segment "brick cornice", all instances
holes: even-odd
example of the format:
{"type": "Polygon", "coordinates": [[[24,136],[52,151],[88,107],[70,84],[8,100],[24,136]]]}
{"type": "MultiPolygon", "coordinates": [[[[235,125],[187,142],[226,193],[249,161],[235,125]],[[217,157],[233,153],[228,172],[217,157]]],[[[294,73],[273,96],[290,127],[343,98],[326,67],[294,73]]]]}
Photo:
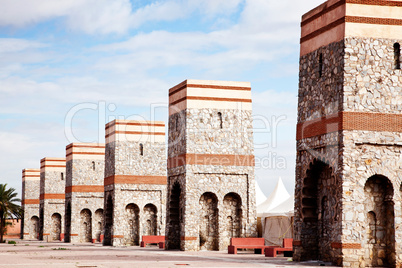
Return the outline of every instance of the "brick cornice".
{"type": "Polygon", "coordinates": [[[104,180],[104,186],[115,184],[149,184],[166,185],[167,183],[167,176],[151,176],[143,175],[145,176],[129,175],[114,175],[112,176],[106,177],[104,180]]]}
{"type": "Polygon", "coordinates": [[[402,132],[402,114],[371,113],[363,112],[340,112],[335,114],[312,120],[307,121],[297,124],[297,130],[296,139],[299,140],[312,137],[343,130],[354,130],[377,131],[402,132]]]}

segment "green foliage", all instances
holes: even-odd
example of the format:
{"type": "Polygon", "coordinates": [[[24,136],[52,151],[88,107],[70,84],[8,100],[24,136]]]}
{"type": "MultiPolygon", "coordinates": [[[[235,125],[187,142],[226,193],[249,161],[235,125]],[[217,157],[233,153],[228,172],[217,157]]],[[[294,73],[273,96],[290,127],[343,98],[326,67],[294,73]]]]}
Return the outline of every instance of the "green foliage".
{"type": "Polygon", "coordinates": [[[7,189],[7,184],[0,184],[0,242],[3,242],[3,237],[6,231],[7,226],[6,221],[6,219],[11,218],[21,218],[22,212],[21,206],[17,204],[14,203],[16,202],[20,202],[22,201],[18,198],[14,188],[11,188],[7,189]]]}
{"type": "Polygon", "coordinates": [[[16,244],[16,241],[14,241],[10,240],[9,242],[8,240],[8,244],[16,244]]]}

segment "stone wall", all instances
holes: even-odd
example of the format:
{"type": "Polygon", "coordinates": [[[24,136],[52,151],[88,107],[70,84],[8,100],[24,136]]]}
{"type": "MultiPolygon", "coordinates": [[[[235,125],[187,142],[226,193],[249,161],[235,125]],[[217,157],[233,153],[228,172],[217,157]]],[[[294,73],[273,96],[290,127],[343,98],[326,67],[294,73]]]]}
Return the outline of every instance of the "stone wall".
{"type": "Polygon", "coordinates": [[[66,153],[67,161],[66,170],[67,174],[66,187],[66,197],[65,238],[65,242],[79,243],[96,241],[100,241],[104,224],[103,220],[104,192],[104,172],[105,168],[104,164],[105,144],[72,143],[66,147],[66,153]]]}
{"type": "Polygon", "coordinates": [[[66,172],[65,163],[65,158],[44,158],[41,160],[40,179],[40,194],[39,217],[39,240],[49,241],[60,240],[62,234],[64,234],[64,226],[65,200],[65,176],[66,172]]]}
{"type": "Polygon", "coordinates": [[[155,122],[116,120],[106,125],[105,172],[104,187],[105,195],[104,201],[105,211],[105,245],[121,246],[126,245],[139,245],[143,235],[164,235],[165,229],[166,185],[166,166],[165,131],[163,122],[155,122]]]}
{"type": "Polygon", "coordinates": [[[254,156],[251,111],[251,98],[250,87],[249,83],[212,81],[187,80],[169,90],[170,101],[168,163],[168,199],[167,204],[166,249],[195,250],[226,250],[231,237],[243,237],[256,236],[255,192],[254,185],[254,156]],[[232,93],[233,101],[221,100],[219,96],[232,93]],[[186,94],[191,95],[191,101],[186,100],[186,94]],[[205,93],[211,100],[205,101],[205,93]]]}
{"type": "Polygon", "coordinates": [[[22,239],[38,239],[39,235],[39,215],[40,177],[40,169],[24,169],[22,172],[22,198],[21,202],[23,211],[21,229],[22,239]]]}

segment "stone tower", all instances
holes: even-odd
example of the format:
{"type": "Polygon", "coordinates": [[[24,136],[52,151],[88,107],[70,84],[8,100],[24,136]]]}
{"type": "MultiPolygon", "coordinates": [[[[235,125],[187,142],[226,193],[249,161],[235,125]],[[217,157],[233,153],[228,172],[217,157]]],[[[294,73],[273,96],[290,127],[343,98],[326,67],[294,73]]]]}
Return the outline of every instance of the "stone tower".
{"type": "Polygon", "coordinates": [[[39,215],[40,177],[40,169],[22,169],[22,198],[21,203],[23,211],[21,230],[23,240],[24,239],[39,239],[39,215]]]}
{"type": "Polygon", "coordinates": [[[40,196],[39,217],[40,221],[39,226],[39,236],[40,240],[49,241],[53,241],[62,240],[64,236],[64,227],[63,229],[65,206],[65,179],[66,163],[65,158],[49,158],[47,157],[40,160],[40,196]]]}
{"type": "Polygon", "coordinates": [[[104,245],[120,246],[125,245],[139,245],[143,235],[164,235],[165,229],[166,185],[166,172],[165,123],[156,121],[141,121],[115,120],[106,124],[105,175],[104,181],[105,201],[105,229],[105,236],[104,245]]]}
{"type": "Polygon", "coordinates": [[[297,153],[295,199],[294,260],[318,259],[349,267],[400,267],[402,262],[402,229],[397,226],[401,223],[402,137],[402,84],[400,48],[402,40],[402,1],[330,0],[302,16],[301,25],[299,91],[297,137],[297,153]]]}
{"type": "Polygon", "coordinates": [[[66,148],[66,161],[65,210],[65,241],[68,242],[76,243],[101,241],[101,234],[103,230],[104,183],[104,166],[105,144],[79,143],[71,143],[66,148]]]}
{"type": "Polygon", "coordinates": [[[186,80],[169,90],[169,129],[168,162],[168,184],[166,234],[166,249],[197,250],[203,249],[212,250],[226,250],[231,237],[252,237],[257,235],[256,226],[256,214],[254,172],[254,158],[251,91],[250,82],[233,82],[186,80]]]}

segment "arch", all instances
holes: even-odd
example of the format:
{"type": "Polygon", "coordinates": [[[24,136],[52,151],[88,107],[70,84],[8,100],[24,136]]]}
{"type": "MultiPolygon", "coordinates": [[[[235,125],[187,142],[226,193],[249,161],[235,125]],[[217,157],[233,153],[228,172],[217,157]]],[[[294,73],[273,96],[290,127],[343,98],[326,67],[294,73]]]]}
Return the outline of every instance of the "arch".
{"type": "Polygon", "coordinates": [[[307,260],[316,259],[324,261],[333,261],[327,252],[332,251],[331,243],[336,240],[337,235],[336,230],[338,230],[337,226],[340,224],[339,218],[340,204],[336,201],[341,199],[337,190],[339,186],[339,180],[333,173],[332,168],[327,164],[320,160],[314,159],[310,164],[303,182],[301,197],[301,211],[302,223],[301,234],[304,238],[306,251],[303,251],[302,258],[307,260]]]}
{"type": "Polygon", "coordinates": [[[371,267],[395,267],[395,250],[394,207],[393,197],[394,195],[393,187],[391,182],[386,176],[376,174],[370,177],[366,182],[364,188],[365,200],[364,204],[366,213],[366,225],[365,240],[366,254],[365,259],[369,262],[371,267]]]}
{"type": "Polygon", "coordinates": [[[95,217],[94,219],[95,223],[94,225],[95,229],[95,233],[96,241],[101,242],[101,236],[103,229],[104,224],[103,213],[104,213],[103,209],[97,209],[95,212],[95,217]]]}
{"type": "Polygon", "coordinates": [[[61,218],[62,218],[60,214],[58,213],[54,213],[51,217],[52,222],[51,227],[51,240],[54,241],[60,240],[61,228],[61,218]]]}
{"type": "Polygon", "coordinates": [[[242,208],[241,210],[242,204],[241,197],[236,193],[231,192],[225,195],[223,201],[223,210],[222,212],[223,216],[222,229],[223,231],[221,239],[223,243],[223,248],[227,248],[230,243],[230,238],[235,237],[241,237],[241,233],[242,227],[241,223],[242,221],[242,208]]]}
{"type": "Polygon", "coordinates": [[[199,202],[200,206],[200,218],[199,235],[200,249],[213,250],[219,250],[219,224],[218,219],[219,215],[218,208],[218,200],[215,194],[211,192],[205,192],[200,198],[199,202]]]}
{"type": "Polygon", "coordinates": [[[401,54],[400,44],[398,43],[394,43],[394,69],[401,69],[401,62],[400,58],[401,54]]]}
{"type": "Polygon", "coordinates": [[[31,236],[30,238],[34,239],[38,239],[39,237],[39,217],[35,216],[32,216],[30,220],[30,232],[31,236]]]}
{"type": "Polygon", "coordinates": [[[139,245],[139,236],[140,238],[139,231],[139,213],[140,211],[138,205],[134,204],[135,203],[131,203],[126,206],[125,211],[125,216],[127,223],[128,228],[127,229],[124,236],[126,241],[126,244],[131,245],[139,245]]]}
{"type": "Polygon", "coordinates": [[[181,211],[180,207],[181,189],[180,185],[177,181],[172,187],[168,207],[169,205],[169,217],[167,237],[168,242],[166,246],[167,249],[180,249],[181,241],[180,243],[181,231],[181,211]]]}
{"type": "Polygon", "coordinates": [[[112,245],[112,240],[113,220],[113,203],[112,196],[110,195],[108,195],[106,203],[105,214],[105,218],[104,222],[105,226],[104,231],[104,238],[103,245],[112,245]]]}
{"type": "Polygon", "coordinates": [[[144,235],[157,235],[157,209],[155,205],[148,203],[150,204],[145,205],[144,210],[143,208],[144,214],[144,223],[145,221],[144,235]]]}
{"type": "Polygon", "coordinates": [[[82,209],[80,213],[80,242],[92,242],[92,214],[90,210],[88,209],[82,209]]]}
{"type": "Polygon", "coordinates": [[[65,242],[70,242],[71,240],[71,205],[70,200],[67,204],[66,210],[65,221],[65,242]]]}

